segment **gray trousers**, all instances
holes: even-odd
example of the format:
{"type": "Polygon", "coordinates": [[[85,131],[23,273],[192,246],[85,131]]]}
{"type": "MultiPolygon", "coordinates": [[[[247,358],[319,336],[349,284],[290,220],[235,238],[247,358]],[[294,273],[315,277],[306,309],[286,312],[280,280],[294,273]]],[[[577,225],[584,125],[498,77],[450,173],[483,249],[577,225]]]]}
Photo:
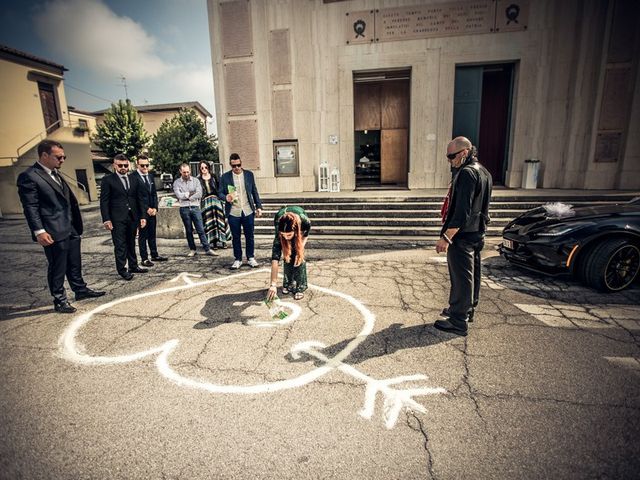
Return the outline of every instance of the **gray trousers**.
{"type": "Polygon", "coordinates": [[[450,321],[454,324],[459,324],[467,321],[469,313],[477,306],[479,299],[481,272],[481,251],[484,246],[484,235],[480,233],[465,233],[454,235],[452,246],[451,244],[447,251],[447,256],[451,287],[449,299],[449,307],[450,321]]]}

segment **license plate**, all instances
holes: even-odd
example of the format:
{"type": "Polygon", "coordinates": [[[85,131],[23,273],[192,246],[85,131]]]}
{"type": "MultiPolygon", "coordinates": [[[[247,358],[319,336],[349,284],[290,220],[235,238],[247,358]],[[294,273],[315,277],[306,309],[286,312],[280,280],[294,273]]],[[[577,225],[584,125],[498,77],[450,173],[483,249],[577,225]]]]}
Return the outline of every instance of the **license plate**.
{"type": "Polygon", "coordinates": [[[511,240],[504,238],[503,239],[503,246],[508,249],[513,250],[514,250],[514,242],[511,240]]]}

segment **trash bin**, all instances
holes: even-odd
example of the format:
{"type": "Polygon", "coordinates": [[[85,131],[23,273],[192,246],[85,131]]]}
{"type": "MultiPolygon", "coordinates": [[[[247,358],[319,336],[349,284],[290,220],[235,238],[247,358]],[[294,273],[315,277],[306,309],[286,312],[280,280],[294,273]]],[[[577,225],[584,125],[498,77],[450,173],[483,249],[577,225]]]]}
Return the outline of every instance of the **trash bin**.
{"type": "Polygon", "coordinates": [[[531,158],[533,159],[526,159],[523,170],[522,179],[522,188],[527,189],[533,189],[537,188],[539,171],[540,163],[539,159],[531,158]]]}

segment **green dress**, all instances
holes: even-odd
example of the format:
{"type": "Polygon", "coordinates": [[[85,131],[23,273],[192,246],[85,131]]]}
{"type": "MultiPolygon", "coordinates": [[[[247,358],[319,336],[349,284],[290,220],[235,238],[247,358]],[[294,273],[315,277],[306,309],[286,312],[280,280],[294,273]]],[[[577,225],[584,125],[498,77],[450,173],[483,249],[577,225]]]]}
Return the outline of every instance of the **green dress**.
{"type": "MultiPolygon", "coordinates": [[[[293,293],[303,292],[308,288],[307,283],[306,261],[296,267],[295,264],[296,254],[295,247],[292,251],[290,262],[283,261],[283,288],[288,290],[293,293]]],[[[274,218],[275,236],[272,249],[272,260],[280,261],[282,254],[282,249],[278,233],[278,223],[280,219],[284,214],[289,212],[297,214],[301,220],[301,232],[304,237],[308,236],[311,226],[310,220],[302,207],[296,206],[287,206],[281,208],[276,214],[274,218]]]]}

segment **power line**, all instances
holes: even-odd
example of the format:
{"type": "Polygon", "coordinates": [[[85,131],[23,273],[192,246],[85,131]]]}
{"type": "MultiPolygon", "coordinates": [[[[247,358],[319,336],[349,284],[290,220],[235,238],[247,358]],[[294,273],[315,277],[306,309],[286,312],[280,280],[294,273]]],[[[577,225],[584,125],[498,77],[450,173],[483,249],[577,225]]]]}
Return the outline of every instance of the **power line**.
{"type": "Polygon", "coordinates": [[[79,88],[73,86],[66,82],[65,81],[65,86],[83,93],[90,96],[109,103],[114,103],[114,100],[107,99],[90,93],[86,91],[79,88]]]}

